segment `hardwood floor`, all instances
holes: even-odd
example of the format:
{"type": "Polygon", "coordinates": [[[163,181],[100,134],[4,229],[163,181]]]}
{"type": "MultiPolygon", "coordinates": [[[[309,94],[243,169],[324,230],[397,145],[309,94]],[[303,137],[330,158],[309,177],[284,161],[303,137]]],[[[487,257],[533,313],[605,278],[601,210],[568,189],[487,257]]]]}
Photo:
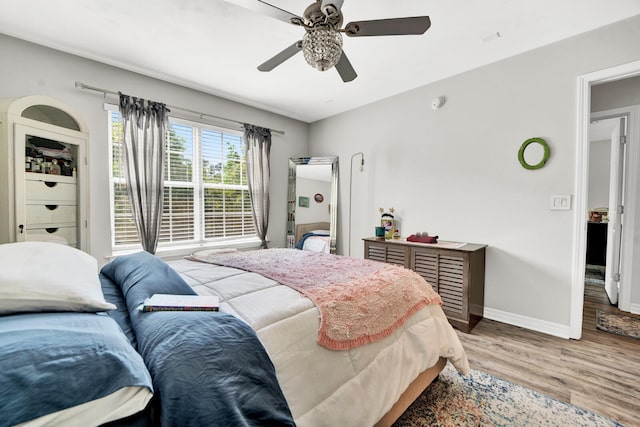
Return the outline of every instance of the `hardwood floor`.
{"type": "Polygon", "coordinates": [[[640,340],[620,336],[598,330],[595,325],[596,308],[615,312],[619,309],[610,305],[603,287],[595,285],[586,285],[582,340],[567,340],[490,320],[484,319],[468,334],[457,332],[467,353],[471,367],[575,405],[615,420],[627,426],[640,426],[640,340]]]}

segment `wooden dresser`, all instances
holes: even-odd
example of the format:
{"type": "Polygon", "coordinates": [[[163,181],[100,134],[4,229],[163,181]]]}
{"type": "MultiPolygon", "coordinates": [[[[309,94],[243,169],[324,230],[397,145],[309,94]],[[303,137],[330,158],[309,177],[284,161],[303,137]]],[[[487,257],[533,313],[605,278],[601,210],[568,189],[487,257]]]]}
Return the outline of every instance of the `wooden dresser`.
{"type": "Polygon", "coordinates": [[[485,251],[486,245],[468,243],[458,247],[454,244],[444,244],[440,246],[409,242],[404,239],[398,240],[382,240],[373,237],[364,239],[364,258],[399,265],[412,270],[421,275],[440,295],[443,301],[443,309],[451,325],[467,333],[482,319],[484,306],[485,251]]]}

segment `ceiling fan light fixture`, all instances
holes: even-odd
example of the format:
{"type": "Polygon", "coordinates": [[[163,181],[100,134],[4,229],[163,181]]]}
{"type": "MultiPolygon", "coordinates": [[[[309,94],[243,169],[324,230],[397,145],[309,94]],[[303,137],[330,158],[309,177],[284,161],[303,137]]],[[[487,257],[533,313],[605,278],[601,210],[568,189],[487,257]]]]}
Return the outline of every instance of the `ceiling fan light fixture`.
{"type": "Polygon", "coordinates": [[[325,71],[334,67],[344,83],[353,81],[357,75],[347,55],[342,49],[343,44],[342,33],[354,38],[377,36],[412,35],[422,35],[432,26],[429,16],[421,16],[355,21],[349,22],[343,27],[344,18],[341,8],[344,0],[314,0],[304,11],[303,16],[298,16],[261,0],[243,0],[243,3],[253,4],[253,9],[262,11],[266,8],[268,14],[288,23],[303,28],[305,32],[302,40],[297,41],[257,67],[258,71],[270,71],[302,50],[306,62],[314,68],[320,71],[325,71]]]}
{"type": "Polygon", "coordinates": [[[342,54],[342,37],[340,33],[331,27],[314,27],[307,30],[303,37],[302,44],[304,57],[308,64],[321,71],[325,71],[331,68],[337,64],[342,54]]]}

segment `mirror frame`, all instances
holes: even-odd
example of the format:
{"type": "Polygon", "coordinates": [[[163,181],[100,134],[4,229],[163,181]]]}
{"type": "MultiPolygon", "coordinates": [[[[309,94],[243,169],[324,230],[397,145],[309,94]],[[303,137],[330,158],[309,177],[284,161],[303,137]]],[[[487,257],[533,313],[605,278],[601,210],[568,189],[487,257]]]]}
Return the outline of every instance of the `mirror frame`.
{"type": "Polygon", "coordinates": [[[329,202],[330,220],[330,253],[335,254],[336,250],[337,221],[338,181],[339,160],[337,156],[321,156],[319,157],[289,157],[288,193],[287,202],[288,202],[287,213],[287,240],[289,248],[293,239],[293,247],[295,247],[296,209],[296,168],[300,165],[331,165],[331,193],[329,202]]]}

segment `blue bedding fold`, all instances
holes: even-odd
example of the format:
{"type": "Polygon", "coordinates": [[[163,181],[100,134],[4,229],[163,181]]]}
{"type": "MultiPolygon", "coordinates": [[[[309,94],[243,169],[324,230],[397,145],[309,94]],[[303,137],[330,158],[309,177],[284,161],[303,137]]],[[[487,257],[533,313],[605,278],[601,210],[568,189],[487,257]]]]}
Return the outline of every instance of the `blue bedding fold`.
{"type": "Polygon", "coordinates": [[[0,316],[0,426],[11,426],[106,396],[126,386],[143,386],[152,390],[151,379],[141,357],[131,346],[116,323],[105,314],[81,313],[37,313],[0,316]]]}
{"type": "Polygon", "coordinates": [[[137,307],[147,298],[156,293],[195,294],[176,272],[160,259],[145,252],[116,258],[102,269],[102,275],[120,287],[128,308],[132,327],[136,337],[138,348],[152,376],[155,392],[154,398],[159,402],[159,423],[164,426],[247,426],[251,425],[288,426],[295,425],[286,401],[278,383],[273,365],[254,331],[240,319],[222,312],[140,312],[137,307]]]}
{"type": "Polygon", "coordinates": [[[103,294],[105,298],[105,300],[115,305],[116,309],[104,313],[114,319],[119,325],[129,340],[132,346],[137,350],[137,343],[133,329],[130,321],[129,314],[126,302],[120,288],[108,278],[101,273],[99,277],[103,294]]]}
{"type": "Polygon", "coordinates": [[[328,234],[323,234],[310,232],[303,234],[303,235],[296,245],[296,249],[300,249],[301,251],[304,247],[304,244],[306,240],[314,236],[320,236],[327,237],[330,235],[328,234]]]}

